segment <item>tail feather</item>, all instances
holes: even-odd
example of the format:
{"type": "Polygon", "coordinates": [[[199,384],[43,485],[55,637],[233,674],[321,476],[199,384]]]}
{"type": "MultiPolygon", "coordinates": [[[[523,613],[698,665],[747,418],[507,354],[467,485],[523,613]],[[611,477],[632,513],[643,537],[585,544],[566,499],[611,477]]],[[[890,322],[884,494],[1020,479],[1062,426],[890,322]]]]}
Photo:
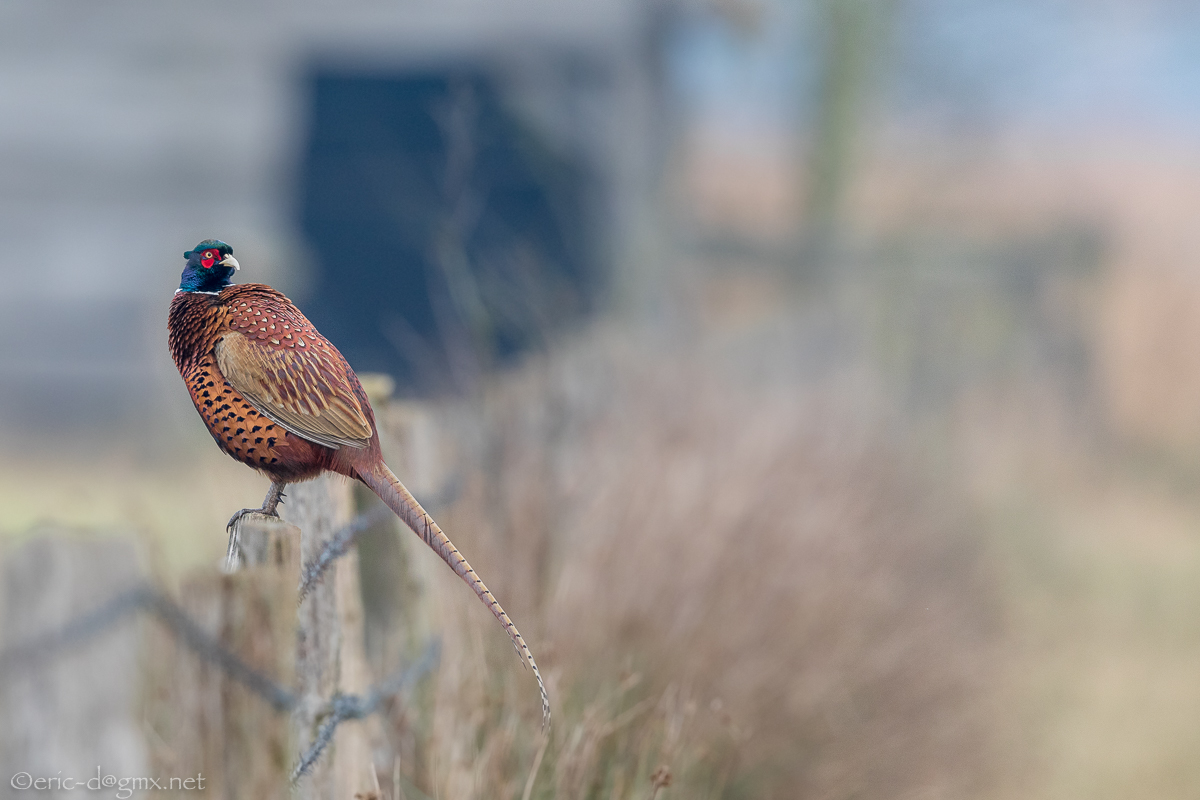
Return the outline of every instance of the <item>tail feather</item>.
{"type": "Polygon", "coordinates": [[[509,635],[519,655],[532,670],[541,695],[544,729],[550,723],[550,709],[548,695],[532,653],[514,624],[478,575],[436,523],[386,465],[380,462],[371,472],[359,473],[360,479],[392,509],[403,522],[409,527],[447,563],[462,580],[467,583],[498,620],[509,635]]]}

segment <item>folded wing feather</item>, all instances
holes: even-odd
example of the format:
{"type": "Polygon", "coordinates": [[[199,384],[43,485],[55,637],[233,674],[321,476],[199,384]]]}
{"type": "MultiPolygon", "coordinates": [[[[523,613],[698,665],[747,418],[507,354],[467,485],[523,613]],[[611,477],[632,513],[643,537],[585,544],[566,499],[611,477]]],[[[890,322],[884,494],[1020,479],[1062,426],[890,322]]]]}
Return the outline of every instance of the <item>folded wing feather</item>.
{"type": "Polygon", "coordinates": [[[214,353],[218,367],[230,384],[261,413],[288,431],[307,440],[335,449],[345,446],[356,448],[366,447],[372,435],[372,428],[343,369],[339,370],[336,362],[314,349],[278,348],[252,340],[237,332],[229,332],[217,342],[214,353]]]}

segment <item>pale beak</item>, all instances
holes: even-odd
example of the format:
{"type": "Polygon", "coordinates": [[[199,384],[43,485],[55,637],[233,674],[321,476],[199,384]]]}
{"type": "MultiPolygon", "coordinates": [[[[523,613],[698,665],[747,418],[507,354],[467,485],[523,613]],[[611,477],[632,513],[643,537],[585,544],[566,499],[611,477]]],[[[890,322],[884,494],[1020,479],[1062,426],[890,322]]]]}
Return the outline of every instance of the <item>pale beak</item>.
{"type": "Polygon", "coordinates": [[[231,255],[227,255],[221,262],[219,262],[221,266],[233,267],[236,270],[240,270],[240,266],[237,260],[231,255]]]}

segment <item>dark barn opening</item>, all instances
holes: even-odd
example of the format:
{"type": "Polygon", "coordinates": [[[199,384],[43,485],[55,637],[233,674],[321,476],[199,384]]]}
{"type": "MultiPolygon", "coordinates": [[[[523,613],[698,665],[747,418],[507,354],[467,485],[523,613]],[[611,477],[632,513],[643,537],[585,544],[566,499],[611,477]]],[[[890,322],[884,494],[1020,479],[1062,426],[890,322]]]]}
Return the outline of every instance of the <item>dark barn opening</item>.
{"type": "Polygon", "coordinates": [[[311,114],[299,181],[299,223],[313,251],[316,272],[305,311],[359,371],[387,372],[397,378],[402,394],[426,394],[470,390],[484,372],[541,343],[594,308],[601,280],[593,173],[582,158],[563,153],[508,106],[495,80],[482,69],[383,74],[323,69],[311,74],[311,114]]]}

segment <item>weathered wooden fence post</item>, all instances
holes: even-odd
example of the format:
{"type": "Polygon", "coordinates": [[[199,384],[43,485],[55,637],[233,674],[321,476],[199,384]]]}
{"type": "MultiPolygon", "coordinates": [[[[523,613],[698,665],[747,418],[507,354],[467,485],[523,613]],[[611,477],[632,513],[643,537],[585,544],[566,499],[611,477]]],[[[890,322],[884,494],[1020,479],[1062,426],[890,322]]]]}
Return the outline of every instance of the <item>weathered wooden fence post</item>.
{"type": "MultiPolygon", "coordinates": [[[[157,774],[174,777],[204,775],[206,796],[232,800],[284,799],[289,795],[288,779],[294,755],[288,719],[214,663],[203,661],[178,639],[178,634],[149,621],[147,654],[152,696],[147,701],[147,721],[157,774]]],[[[291,687],[295,649],[295,613],[300,562],[300,531],[291,525],[260,516],[244,517],[240,532],[244,568],[229,575],[206,569],[190,576],[181,585],[180,604],[189,618],[248,666],[282,686],[291,687]]]]}
{"type": "Polygon", "coordinates": [[[302,564],[314,560],[330,537],[353,517],[348,483],[327,477],[289,486],[280,512],[286,522],[249,514],[240,522],[237,568],[228,574],[206,569],[185,581],[180,598],[186,614],[242,661],[293,692],[295,702],[290,720],[213,664],[201,660],[165,631],[156,631],[149,652],[175,654],[153,668],[160,695],[152,705],[151,725],[159,730],[156,765],[165,774],[206,774],[209,797],[254,800],[293,796],[305,800],[371,800],[379,795],[371,751],[372,738],[380,735],[377,720],[343,721],[330,744],[293,788],[289,780],[300,755],[310,748],[336,694],[365,694],[372,682],[363,651],[362,608],[355,550],[339,559],[299,603],[297,593],[302,564]]]}
{"type": "MultiPolygon", "coordinates": [[[[371,683],[363,647],[362,612],[356,549],[340,559],[300,604],[296,662],[297,708],[292,717],[297,747],[301,753],[311,745],[331,698],[338,693],[346,694],[363,693],[371,683]]],[[[371,753],[369,725],[366,721],[350,721],[339,726],[331,747],[296,786],[298,800],[368,800],[379,795],[371,753]]],[[[281,515],[301,528],[301,547],[304,564],[316,559],[327,540],[353,517],[352,494],[346,480],[325,476],[312,481],[289,486],[281,515]]]]}

